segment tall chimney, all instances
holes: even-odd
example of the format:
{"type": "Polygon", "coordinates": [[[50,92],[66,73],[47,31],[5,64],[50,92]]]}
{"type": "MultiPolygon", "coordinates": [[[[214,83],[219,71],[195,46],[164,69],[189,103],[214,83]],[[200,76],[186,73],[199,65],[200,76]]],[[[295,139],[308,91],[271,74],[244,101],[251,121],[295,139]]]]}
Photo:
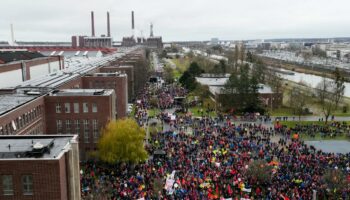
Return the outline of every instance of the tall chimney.
{"type": "Polygon", "coordinates": [[[94,13],[95,12],[91,11],[91,25],[92,37],[96,36],[95,35],[94,19],[94,13]]]}
{"type": "Polygon", "coordinates": [[[132,11],[132,30],[136,29],[135,28],[134,23],[134,11],[132,11]]]}
{"type": "Polygon", "coordinates": [[[13,24],[11,24],[11,40],[12,44],[10,44],[14,46],[15,45],[14,32],[13,28],[13,24]]]}
{"type": "Polygon", "coordinates": [[[110,19],[109,12],[107,12],[107,36],[110,37],[111,37],[110,28],[110,19]]]}

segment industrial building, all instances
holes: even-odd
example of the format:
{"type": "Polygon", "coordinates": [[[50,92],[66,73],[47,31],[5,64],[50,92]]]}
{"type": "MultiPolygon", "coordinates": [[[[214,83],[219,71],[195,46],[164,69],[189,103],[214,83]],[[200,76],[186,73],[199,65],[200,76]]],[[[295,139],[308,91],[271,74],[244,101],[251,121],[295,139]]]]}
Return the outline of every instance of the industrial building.
{"type": "Polygon", "coordinates": [[[108,11],[107,14],[107,35],[102,35],[99,37],[95,35],[95,28],[94,17],[94,13],[95,12],[91,11],[91,36],[72,36],[72,47],[74,48],[79,47],[98,48],[103,47],[107,48],[111,48],[112,47],[113,39],[111,36],[110,27],[110,16],[108,11]]]}
{"type": "Polygon", "coordinates": [[[5,200],[48,199],[53,200],[77,200],[81,199],[80,178],[78,140],[77,135],[41,135],[39,136],[28,135],[24,136],[0,136],[0,177],[1,181],[0,188],[0,199],[5,200]]]}
{"type": "Polygon", "coordinates": [[[160,37],[154,36],[153,29],[153,25],[151,22],[150,29],[150,36],[147,38],[142,37],[144,36],[138,37],[135,34],[135,28],[134,11],[132,11],[131,18],[132,22],[131,20],[132,27],[131,25],[133,36],[123,37],[122,42],[122,46],[126,47],[130,47],[138,45],[139,46],[143,46],[149,48],[160,49],[164,48],[163,47],[162,37],[160,37]]]}
{"type": "Polygon", "coordinates": [[[0,83],[1,87],[7,87],[20,84],[25,81],[32,79],[58,71],[64,69],[64,60],[62,56],[51,56],[47,57],[37,52],[33,52],[24,50],[19,50],[11,49],[13,50],[1,51],[0,49],[0,83]]]}
{"type": "Polygon", "coordinates": [[[18,85],[0,89],[0,135],[31,135],[54,134],[77,134],[81,143],[81,154],[82,158],[86,158],[86,151],[95,150],[100,131],[110,120],[126,117],[127,115],[128,91],[134,91],[133,82],[129,85],[128,73],[133,81],[134,67],[138,68],[138,60],[144,58],[143,50],[132,48],[105,57],[93,59],[85,63],[79,63],[65,68],[60,71],[49,75],[26,81],[18,85]],[[117,62],[124,63],[129,60],[132,61],[131,66],[125,67],[115,68],[117,62]]]}

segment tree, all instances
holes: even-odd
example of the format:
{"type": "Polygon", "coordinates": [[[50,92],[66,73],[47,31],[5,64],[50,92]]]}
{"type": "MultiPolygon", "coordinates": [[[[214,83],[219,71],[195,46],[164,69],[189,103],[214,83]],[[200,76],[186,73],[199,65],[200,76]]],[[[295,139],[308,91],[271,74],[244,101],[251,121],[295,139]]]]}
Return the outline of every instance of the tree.
{"type": "Polygon", "coordinates": [[[265,184],[270,183],[272,171],[273,167],[269,165],[268,164],[265,160],[255,160],[250,163],[249,162],[248,168],[246,172],[247,178],[251,180],[257,184],[254,185],[265,184]]]}
{"type": "Polygon", "coordinates": [[[341,74],[343,74],[337,67],[333,73],[334,79],[334,96],[335,106],[337,110],[338,106],[342,99],[344,94],[345,86],[344,84],[345,80],[344,76],[341,74]]]}
{"type": "Polygon", "coordinates": [[[234,56],[234,70],[237,71],[239,56],[240,54],[238,44],[235,45],[234,56]]]}
{"type": "Polygon", "coordinates": [[[250,76],[250,72],[249,65],[241,65],[239,73],[232,73],[224,88],[224,93],[219,100],[226,108],[233,109],[244,112],[263,112],[260,105],[261,105],[258,92],[259,87],[258,78],[254,74],[250,76]]]}
{"type": "Polygon", "coordinates": [[[200,66],[199,66],[197,62],[192,62],[190,65],[188,70],[187,70],[191,75],[196,76],[201,75],[199,74],[203,73],[203,71],[200,66]]]}
{"type": "Polygon", "coordinates": [[[268,80],[267,81],[273,91],[273,92],[278,93],[282,93],[283,91],[283,80],[281,76],[277,73],[271,70],[270,70],[267,76],[268,78],[268,80]]]}
{"type": "Polygon", "coordinates": [[[327,188],[330,192],[332,197],[335,199],[339,199],[341,196],[343,189],[347,188],[346,177],[342,171],[337,169],[328,169],[323,176],[322,179],[325,184],[327,188]]]}
{"type": "Polygon", "coordinates": [[[302,86],[298,85],[297,86],[293,86],[290,93],[290,100],[289,98],[291,108],[293,109],[293,113],[297,114],[299,118],[299,122],[300,121],[301,115],[304,114],[304,107],[306,106],[308,95],[308,93],[304,91],[303,90],[302,86]]]}
{"type": "Polygon", "coordinates": [[[245,48],[244,43],[242,43],[240,49],[240,58],[242,64],[245,60],[245,48]]]}
{"type": "Polygon", "coordinates": [[[321,82],[317,85],[317,96],[321,105],[323,114],[324,114],[325,118],[325,123],[329,122],[328,121],[328,119],[331,114],[335,109],[335,105],[334,96],[332,90],[332,82],[328,80],[325,78],[323,78],[321,82]]]}
{"type": "Polygon", "coordinates": [[[253,63],[255,60],[253,54],[249,51],[247,51],[247,56],[246,54],[247,60],[247,61],[253,63]]]}
{"type": "Polygon", "coordinates": [[[144,147],[143,143],[146,134],[144,129],[139,126],[133,119],[121,119],[123,120],[112,121],[106,125],[106,126],[102,131],[102,136],[99,141],[98,146],[98,155],[101,160],[111,164],[124,162],[132,164],[136,164],[144,161],[149,157],[144,147]]]}

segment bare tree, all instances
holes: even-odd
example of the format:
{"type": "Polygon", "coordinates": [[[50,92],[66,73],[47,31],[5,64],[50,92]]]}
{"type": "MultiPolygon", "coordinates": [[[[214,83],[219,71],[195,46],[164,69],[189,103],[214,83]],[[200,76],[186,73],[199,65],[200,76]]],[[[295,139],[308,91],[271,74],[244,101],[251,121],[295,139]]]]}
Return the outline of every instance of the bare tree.
{"type": "Polygon", "coordinates": [[[293,113],[297,114],[299,118],[299,122],[302,114],[303,116],[304,112],[304,109],[306,105],[309,94],[309,93],[307,90],[303,89],[301,85],[296,85],[294,86],[293,86],[291,91],[290,93],[290,97],[289,102],[290,100],[290,106],[293,110],[293,113]]]}
{"type": "Polygon", "coordinates": [[[317,96],[321,105],[323,114],[324,114],[326,124],[328,121],[328,119],[332,112],[336,109],[336,105],[335,105],[333,89],[332,83],[331,81],[326,79],[327,78],[323,78],[321,82],[317,85],[317,96]]]}
{"type": "Polygon", "coordinates": [[[342,100],[344,94],[345,86],[344,84],[345,80],[344,76],[343,76],[341,71],[340,71],[337,67],[333,73],[334,77],[333,83],[334,85],[334,98],[336,109],[337,109],[339,104],[342,100]]]}

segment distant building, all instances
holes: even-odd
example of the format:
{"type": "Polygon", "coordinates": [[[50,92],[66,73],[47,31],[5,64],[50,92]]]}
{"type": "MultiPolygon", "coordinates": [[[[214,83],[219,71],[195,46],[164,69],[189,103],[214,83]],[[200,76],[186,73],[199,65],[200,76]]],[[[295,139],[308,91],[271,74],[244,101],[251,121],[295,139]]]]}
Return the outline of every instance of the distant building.
{"type": "Polygon", "coordinates": [[[0,136],[0,178],[1,182],[0,187],[0,199],[5,200],[19,200],[36,199],[59,200],[77,200],[81,199],[80,178],[78,140],[76,135],[43,135],[39,136],[27,135],[25,136],[0,136]]]}
{"type": "MultiPolygon", "coordinates": [[[[229,74],[220,75],[222,76],[218,75],[212,76],[208,74],[206,74],[202,77],[196,77],[196,81],[202,85],[205,85],[209,87],[209,92],[210,90],[212,100],[216,102],[218,102],[220,98],[221,98],[226,95],[225,92],[224,87],[229,78],[229,74]]],[[[269,86],[262,84],[260,84],[258,89],[259,97],[265,107],[278,107],[282,105],[283,99],[283,94],[281,93],[276,93],[272,91],[272,90],[269,86]]],[[[217,104],[220,108],[223,105],[217,104]]]]}

